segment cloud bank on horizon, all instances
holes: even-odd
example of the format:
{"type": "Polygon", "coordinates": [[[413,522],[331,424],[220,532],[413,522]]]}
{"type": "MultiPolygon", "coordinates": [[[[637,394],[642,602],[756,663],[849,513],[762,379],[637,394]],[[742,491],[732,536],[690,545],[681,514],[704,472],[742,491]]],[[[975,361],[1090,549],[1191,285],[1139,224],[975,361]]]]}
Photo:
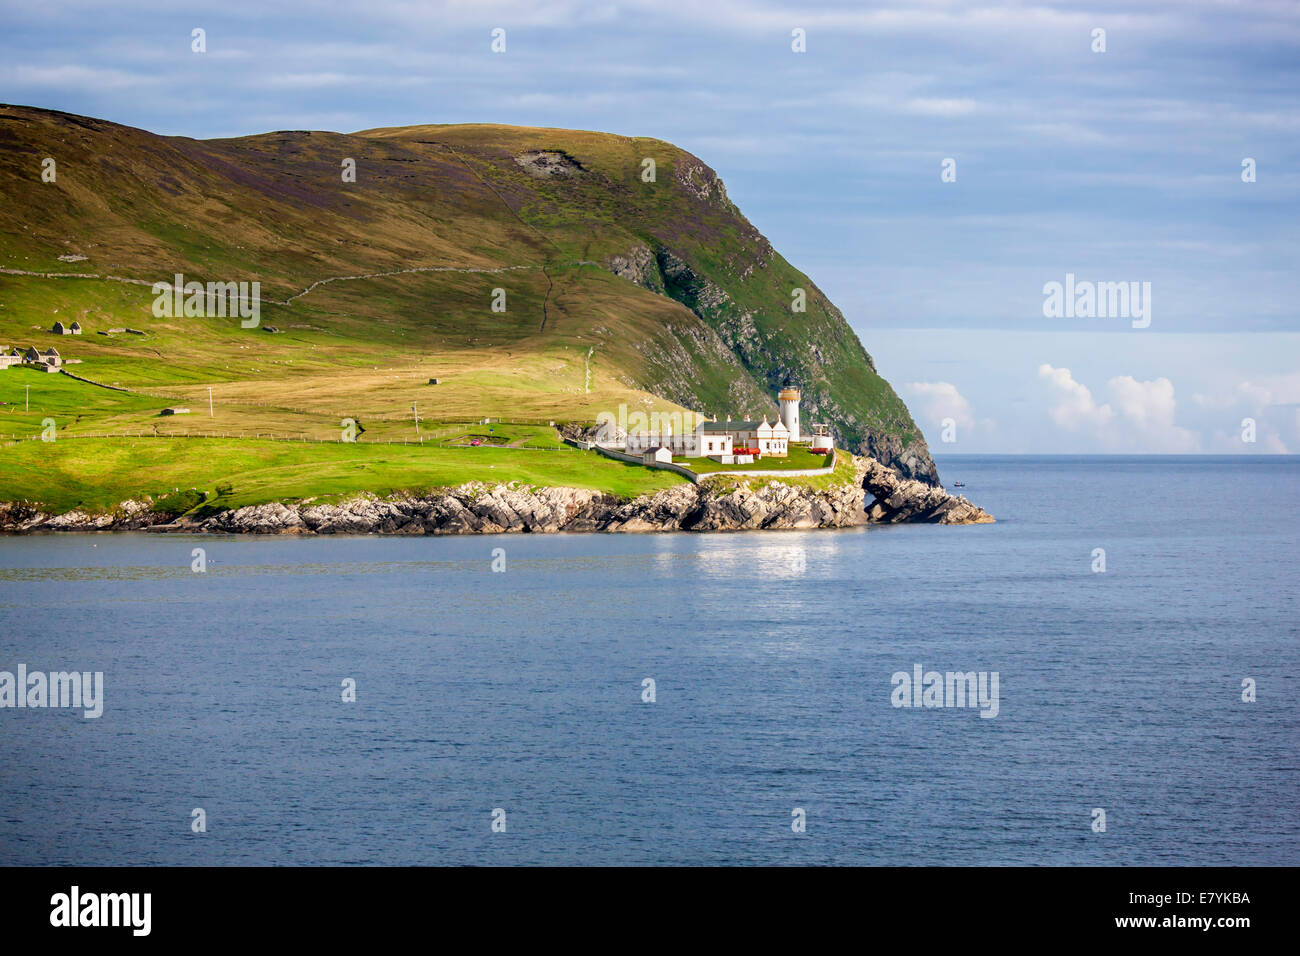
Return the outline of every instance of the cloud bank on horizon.
{"type": "Polygon", "coordinates": [[[789,4],[719,0],[678,16],[651,2],[318,2],[190,4],[146,0],[124,9],[56,0],[38,5],[4,3],[0,52],[0,100],[92,115],[169,134],[211,138],[289,128],[349,130],[430,122],[486,122],[586,128],[672,140],[715,167],[748,217],[838,304],[914,410],[936,452],[1300,452],[1300,268],[1300,5],[1284,0],[1155,2],[922,2],[789,4]],[[1044,314],[1045,285],[1097,286],[1090,301],[1072,298],[1065,318],[1044,314]],[[1129,283],[1150,284],[1145,328],[1114,306],[1129,283]],[[190,52],[194,28],[205,30],[206,53],[190,52]],[[496,28],[505,30],[505,52],[490,49],[496,28]],[[1256,441],[1242,441],[1242,422],[1257,424],[1256,441]],[[947,419],[956,425],[951,444],[938,438],[947,419]]]}

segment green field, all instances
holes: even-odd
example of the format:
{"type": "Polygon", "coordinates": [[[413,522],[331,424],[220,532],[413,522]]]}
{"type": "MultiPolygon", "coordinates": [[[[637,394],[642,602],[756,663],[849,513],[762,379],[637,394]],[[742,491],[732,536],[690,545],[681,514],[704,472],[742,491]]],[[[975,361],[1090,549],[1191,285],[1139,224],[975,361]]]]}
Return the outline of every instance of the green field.
{"type": "MultiPolygon", "coordinates": [[[[686,481],[676,473],[619,462],[563,444],[555,427],[508,422],[442,422],[370,419],[358,412],[361,431],[354,442],[341,441],[337,420],[315,413],[268,406],[212,405],[193,403],[188,414],[161,416],[164,399],[105,389],[61,375],[16,366],[0,372],[0,501],[31,501],[58,512],[76,507],[103,512],[130,498],[172,496],[158,508],[176,513],[202,501],[206,508],[237,507],[274,501],[337,500],[360,493],[419,493],[472,481],[587,488],[629,498],[686,481]],[[39,439],[52,422],[53,441],[39,439]]],[[[772,470],[776,479],[782,469],[824,468],[826,458],[795,445],[786,459],[767,458],[754,465],[723,466],[709,459],[684,459],[680,462],[697,471],[772,470]]],[[[844,475],[781,479],[805,486],[852,480],[852,468],[844,475]]]]}
{"type": "Polygon", "coordinates": [[[472,481],[586,488],[630,498],[686,481],[674,473],[625,464],[565,446],[555,450],[496,448],[447,448],[431,446],[189,438],[67,438],[50,442],[35,440],[5,443],[0,449],[4,500],[28,500],[61,512],[76,507],[99,511],[109,510],[124,500],[148,494],[156,498],[193,488],[207,493],[207,505],[232,508],[275,501],[333,501],[367,491],[379,495],[403,492],[419,493],[472,481]]]}

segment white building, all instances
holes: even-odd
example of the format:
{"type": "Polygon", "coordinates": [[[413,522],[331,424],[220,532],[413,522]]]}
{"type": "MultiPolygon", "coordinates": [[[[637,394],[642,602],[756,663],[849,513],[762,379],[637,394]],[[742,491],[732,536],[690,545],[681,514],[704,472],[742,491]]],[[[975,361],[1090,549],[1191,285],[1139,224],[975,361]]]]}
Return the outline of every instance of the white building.
{"type": "MultiPolygon", "coordinates": [[[[779,392],[780,417],[770,424],[765,416],[760,420],[718,420],[698,422],[693,430],[674,433],[670,427],[661,426],[657,429],[628,429],[623,444],[628,454],[641,455],[650,464],[652,452],[656,461],[671,460],[672,455],[681,458],[710,458],[723,464],[748,463],[763,456],[787,457],[791,442],[799,441],[799,413],[800,391],[788,385],[779,392]],[[668,453],[668,459],[659,456],[668,453]]],[[[830,437],[825,434],[826,450],[830,448],[830,437]]]]}
{"type": "Polygon", "coordinates": [[[745,455],[741,449],[752,449],[751,453],[760,456],[784,457],[788,455],[789,432],[784,423],[779,420],[771,425],[765,417],[760,421],[717,421],[704,423],[700,425],[705,445],[712,439],[726,437],[730,440],[732,454],[745,455]]]}
{"type": "Polygon", "coordinates": [[[675,433],[665,427],[658,430],[631,429],[626,433],[625,446],[626,453],[643,455],[648,452],[662,449],[671,456],[686,457],[706,457],[718,454],[731,454],[731,444],[729,439],[723,440],[722,436],[715,436],[705,440],[702,430],[707,423],[701,422],[694,431],[675,433]]]}
{"type": "Polygon", "coordinates": [[[760,421],[701,421],[693,432],[681,434],[645,431],[631,431],[627,434],[625,448],[629,454],[646,455],[651,452],[662,452],[679,457],[708,457],[723,463],[743,463],[741,457],[751,461],[764,455],[772,457],[786,457],[789,452],[789,433],[782,421],[770,423],[765,418],[760,421]]]}

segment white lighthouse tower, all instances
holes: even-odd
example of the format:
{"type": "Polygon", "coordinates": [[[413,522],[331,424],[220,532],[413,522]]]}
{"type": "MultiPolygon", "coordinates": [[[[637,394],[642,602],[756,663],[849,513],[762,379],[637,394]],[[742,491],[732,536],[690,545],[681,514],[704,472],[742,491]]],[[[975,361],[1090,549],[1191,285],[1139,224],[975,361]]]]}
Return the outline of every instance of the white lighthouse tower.
{"type": "Polygon", "coordinates": [[[799,407],[801,395],[799,389],[788,385],[778,393],[781,421],[789,432],[789,443],[800,442],[799,407]]]}

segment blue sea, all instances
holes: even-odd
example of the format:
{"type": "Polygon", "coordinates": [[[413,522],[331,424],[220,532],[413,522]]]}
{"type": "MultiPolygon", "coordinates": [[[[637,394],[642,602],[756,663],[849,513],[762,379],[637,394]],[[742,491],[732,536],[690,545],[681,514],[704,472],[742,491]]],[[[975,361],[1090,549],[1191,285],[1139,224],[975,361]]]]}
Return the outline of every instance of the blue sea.
{"type": "Polygon", "coordinates": [[[310,538],[79,534],[0,538],[0,670],[103,672],[103,716],[93,720],[72,709],[0,709],[0,864],[1300,864],[1300,652],[1295,581],[1300,564],[1300,458],[943,457],[940,473],[1000,519],[995,525],[714,534],[310,538]],[[998,715],[983,718],[978,707],[894,707],[894,674],[922,671],[998,673],[998,715]],[[206,572],[193,571],[193,548],[205,549],[206,572]]]}

